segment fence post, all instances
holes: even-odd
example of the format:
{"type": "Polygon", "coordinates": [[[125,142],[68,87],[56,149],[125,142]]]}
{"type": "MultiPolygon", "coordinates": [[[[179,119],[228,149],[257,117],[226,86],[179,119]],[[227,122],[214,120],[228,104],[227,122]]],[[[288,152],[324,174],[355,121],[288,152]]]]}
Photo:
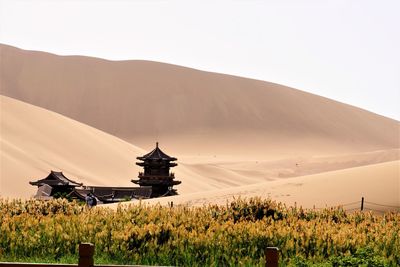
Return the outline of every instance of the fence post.
{"type": "Polygon", "coordinates": [[[278,267],[279,263],[279,249],[276,247],[267,247],[265,251],[266,267],[278,267]]]}
{"type": "Polygon", "coordinates": [[[363,211],[364,207],[364,197],[362,197],[361,202],[361,211],[363,211]]]}
{"type": "Polygon", "coordinates": [[[78,267],[93,267],[94,265],[94,258],[93,260],[94,252],[94,245],[90,243],[81,243],[79,246],[79,258],[78,267]]]}

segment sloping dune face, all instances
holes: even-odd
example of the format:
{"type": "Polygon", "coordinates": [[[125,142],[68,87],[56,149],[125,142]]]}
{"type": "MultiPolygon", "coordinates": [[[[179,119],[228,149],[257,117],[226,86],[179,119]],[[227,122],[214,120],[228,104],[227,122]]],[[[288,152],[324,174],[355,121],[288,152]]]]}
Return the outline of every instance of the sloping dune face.
{"type": "Polygon", "coordinates": [[[103,132],[55,113],[0,95],[1,118],[0,123],[0,197],[24,198],[32,196],[36,191],[36,187],[29,185],[29,181],[34,181],[45,177],[51,170],[62,171],[71,179],[89,185],[133,186],[129,179],[136,177],[138,169],[134,164],[135,157],[142,155],[144,151],[128,143],[103,132]]]}
{"type": "MultiPolygon", "coordinates": [[[[136,176],[140,168],[135,165],[136,157],[148,152],[108,134],[53,112],[4,96],[0,96],[0,166],[0,197],[31,197],[36,189],[27,182],[45,177],[51,170],[63,171],[70,178],[88,185],[127,186],[135,186],[129,181],[136,176]]],[[[209,191],[222,190],[255,184],[308,174],[366,165],[398,159],[399,150],[393,149],[363,153],[342,155],[326,157],[298,157],[275,160],[251,161],[245,155],[228,158],[214,157],[184,157],[179,160],[179,166],[173,170],[182,184],[176,187],[181,195],[194,193],[205,194],[209,191]]],[[[225,191],[221,191],[222,197],[225,191]]]]}
{"type": "MultiPolygon", "coordinates": [[[[0,95],[0,197],[21,198],[28,198],[34,195],[37,188],[29,184],[29,182],[46,177],[51,170],[62,171],[68,178],[86,185],[123,186],[137,186],[130,182],[132,178],[136,178],[140,169],[135,163],[137,157],[143,155],[147,152],[116,137],[58,114],[14,99],[0,95]]],[[[180,194],[211,190],[234,185],[243,185],[247,180],[240,181],[234,173],[228,170],[217,173],[212,170],[197,171],[189,164],[180,164],[175,173],[183,183],[176,188],[180,194]],[[233,178],[236,182],[232,183],[233,178]]]]}
{"type": "Polygon", "coordinates": [[[265,158],[273,157],[279,154],[325,154],[369,151],[399,148],[399,122],[377,115],[361,109],[280,85],[267,82],[201,71],[167,64],[144,61],[109,61],[93,58],[77,56],[60,56],[39,52],[26,51],[1,44],[1,94],[21,100],[59,113],[114,135],[149,150],[156,140],[172,148],[167,152],[177,155],[261,155],[265,158]]]}

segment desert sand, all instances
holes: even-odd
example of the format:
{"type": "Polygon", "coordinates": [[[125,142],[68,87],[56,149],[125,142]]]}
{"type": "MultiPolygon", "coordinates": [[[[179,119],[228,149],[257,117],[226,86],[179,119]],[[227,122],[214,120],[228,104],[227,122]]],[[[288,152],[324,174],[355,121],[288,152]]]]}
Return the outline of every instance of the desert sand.
{"type": "Polygon", "coordinates": [[[307,155],[325,155],[372,151],[399,148],[399,123],[394,120],[348,105],[278,84],[228,75],[206,72],[174,65],[140,60],[115,61],[79,56],[59,56],[41,52],[27,51],[0,44],[1,62],[1,94],[56,112],[116,136],[140,147],[149,149],[157,141],[168,146],[168,153],[179,155],[201,155],[205,156],[226,155],[246,155],[250,157],[277,158],[307,155]]]}
{"type": "Polygon", "coordinates": [[[266,199],[272,199],[284,203],[289,206],[297,205],[298,207],[322,209],[321,208],[344,205],[345,210],[359,210],[362,196],[365,200],[364,208],[367,210],[382,211],[392,210],[400,212],[400,161],[392,161],[383,163],[311,175],[260,183],[217,190],[187,194],[182,195],[142,201],[142,203],[168,205],[172,202],[176,205],[199,206],[212,204],[225,205],[231,201],[240,198],[244,199],[252,197],[260,197],[266,199]]]}
{"type": "MultiPolygon", "coordinates": [[[[156,141],[160,142],[161,149],[169,155],[177,157],[179,166],[172,170],[183,183],[177,187],[180,196],[173,197],[174,202],[195,205],[207,203],[225,203],[231,196],[267,196],[291,204],[296,202],[306,206],[336,205],[356,201],[364,194],[378,203],[398,205],[399,183],[398,161],[400,157],[400,122],[358,108],[277,84],[221,74],[211,73],[163,63],[143,61],[111,61],[79,56],[58,56],[42,52],[26,51],[0,44],[1,64],[0,133],[0,196],[29,198],[37,190],[27,182],[45,177],[51,169],[62,171],[71,179],[88,185],[135,186],[130,181],[141,170],[135,164],[136,158],[153,149],[156,141]],[[365,187],[353,187],[360,182],[365,187]]],[[[162,202],[172,201],[165,198],[162,202]]]]}
{"type": "MultiPolygon", "coordinates": [[[[73,180],[82,182],[86,185],[134,186],[129,179],[136,177],[140,168],[134,164],[137,156],[143,155],[146,151],[108,134],[50,111],[1,95],[1,144],[0,148],[1,164],[0,194],[4,197],[31,197],[35,192],[35,187],[28,185],[29,181],[45,177],[50,170],[62,171],[73,180]]],[[[193,193],[220,190],[271,181],[277,181],[287,178],[309,174],[367,165],[399,159],[399,149],[387,150],[352,154],[329,156],[300,157],[262,160],[251,160],[251,156],[243,155],[238,155],[227,157],[220,156],[212,157],[192,156],[182,157],[179,161],[179,166],[174,170],[178,179],[182,180],[182,185],[178,186],[179,193],[183,195],[193,193]]]]}
{"type": "Polygon", "coordinates": [[[29,182],[46,177],[50,170],[63,171],[65,175],[73,180],[89,184],[103,185],[112,184],[123,186],[131,186],[130,179],[137,176],[137,172],[132,161],[137,154],[141,154],[145,151],[110,135],[55,113],[1,95],[0,101],[1,113],[0,158],[0,197],[23,198],[28,198],[35,194],[37,188],[29,184],[29,182]]]}

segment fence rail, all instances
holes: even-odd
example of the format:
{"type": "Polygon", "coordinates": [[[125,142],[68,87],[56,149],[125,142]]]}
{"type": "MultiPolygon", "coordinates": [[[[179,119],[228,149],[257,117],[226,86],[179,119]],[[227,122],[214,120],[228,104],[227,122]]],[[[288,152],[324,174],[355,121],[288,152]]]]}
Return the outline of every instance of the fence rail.
{"type": "MultiPolygon", "coordinates": [[[[143,267],[143,265],[94,265],[94,250],[95,248],[93,244],[89,243],[83,243],[79,245],[79,257],[78,264],[54,264],[32,263],[5,262],[0,262],[0,266],[15,267],[77,267],[122,267],[143,267]]],[[[265,251],[265,259],[266,267],[278,267],[279,257],[279,249],[275,247],[267,247],[265,251]]]]}
{"type": "Polygon", "coordinates": [[[75,264],[52,264],[34,263],[26,263],[8,262],[0,262],[0,266],[15,267],[73,267],[78,266],[75,264]]]}
{"type": "MultiPolygon", "coordinates": [[[[386,212],[394,211],[395,212],[400,212],[400,206],[397,206],[384,204],[373,202],[366,201],[364,197],[362,197],[360,201],[351,202],[351,203],[340,204],[339,206],[341,206],[344,210],[348,212],[359,211],[371,211],[376,212],[382,214],[386,212]]],[[[321,210],[327,208],[317,207],[316,208],[315,205],[313,209],[317,210],[321,210]]]]}

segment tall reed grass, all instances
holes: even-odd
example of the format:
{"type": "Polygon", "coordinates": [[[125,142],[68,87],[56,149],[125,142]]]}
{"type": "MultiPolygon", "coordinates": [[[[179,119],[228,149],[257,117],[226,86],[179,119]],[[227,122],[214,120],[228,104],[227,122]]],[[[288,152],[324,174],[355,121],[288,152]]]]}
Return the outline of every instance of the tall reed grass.
{"type": "Polygon", "coordinates": [[[79,242],[93,242],[96,247],[96,258],[112,263],[147,264],[190,266],[201,266],[205,265],[218,266],[237,265],[262,266],[264,262],[264,249],[268,246],[280,247],[283,263],[290,263],[294,259],[304,259],[310,262],[323,262],[332,257],[353,255],[365,247],[375,255],[379,255],[387,266],[396,266],[400,259],[400,214],[388,213],[381,216],[366,212],[347,213],[340,207],[327,209],[319,211],[290,207],[271,201],[256,198],[247,200],[239,199],[225,206],[185,207],[178,206],[174,207],[150,206],[141,204],[131,205],[120,205],[115,210],[101,207],[89,209],[78,203],[60,199],[49,201],[27,200],[0,200],[0,260],[39,259],[60,259],[77,257],[79,242]]]}

